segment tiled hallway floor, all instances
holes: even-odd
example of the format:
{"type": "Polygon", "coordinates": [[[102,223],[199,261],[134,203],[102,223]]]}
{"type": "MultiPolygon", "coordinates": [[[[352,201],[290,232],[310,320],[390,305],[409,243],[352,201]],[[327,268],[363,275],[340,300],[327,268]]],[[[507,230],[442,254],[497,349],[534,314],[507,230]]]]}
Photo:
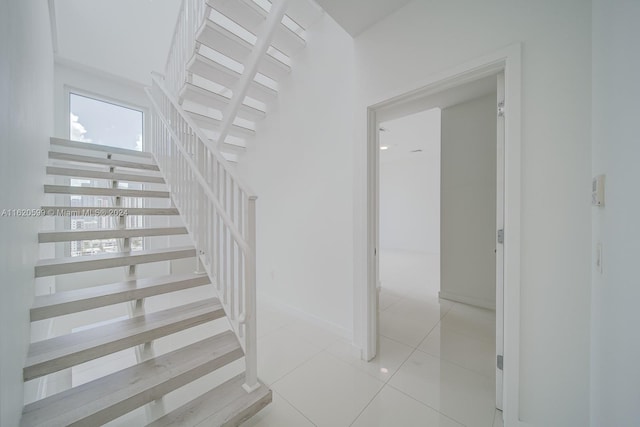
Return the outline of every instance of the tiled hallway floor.
{"type": "Polygon", "coordinates": [[[495,409],[494,347],[495,343],[495,312],[452,302],[438,300],[437,257],[410,253],[382,252],[381,275],[383,289],[380,295],[380,349],[377,357],[370,363],[362,362],[345,339],[321,327],[264,303],[259,305],[259,375],[273,389],[273,403],[247,422],[243,426],[296,427],[314,426],[339,427],[470,426],[487,427],[502,426],[501,413],[495,409]]]}

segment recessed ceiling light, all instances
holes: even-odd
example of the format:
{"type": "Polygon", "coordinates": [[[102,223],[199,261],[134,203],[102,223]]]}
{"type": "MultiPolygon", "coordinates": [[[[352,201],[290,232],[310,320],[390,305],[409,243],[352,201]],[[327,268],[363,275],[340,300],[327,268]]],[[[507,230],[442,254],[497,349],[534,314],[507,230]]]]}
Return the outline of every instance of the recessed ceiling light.
{"type": "Polygon", "coordinates": [[[380,146],[380,150],[386,150],[390,147],[387,146],[380,146]]]}

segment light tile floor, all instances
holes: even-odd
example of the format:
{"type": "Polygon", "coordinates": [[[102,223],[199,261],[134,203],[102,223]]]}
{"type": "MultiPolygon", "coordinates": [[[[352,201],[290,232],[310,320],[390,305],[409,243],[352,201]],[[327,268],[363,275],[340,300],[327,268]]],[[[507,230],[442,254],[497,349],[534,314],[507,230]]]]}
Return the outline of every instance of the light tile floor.
{"type": "Polygon", "coordinates": [[[362,362],[348,341],[317,325],[261,302],[259,308],[259,375],[272,389],[274,402],[243,425],[254,427],[348,427],[462,426],[475,427],[502,427],[502,413],[495,409],[494,351],[495,345],[495,312],[437,299],[439,283],[437,256],[411,253],[383,252],[381,258],[380,331],[378,356],[370,363],[362,362]]]}

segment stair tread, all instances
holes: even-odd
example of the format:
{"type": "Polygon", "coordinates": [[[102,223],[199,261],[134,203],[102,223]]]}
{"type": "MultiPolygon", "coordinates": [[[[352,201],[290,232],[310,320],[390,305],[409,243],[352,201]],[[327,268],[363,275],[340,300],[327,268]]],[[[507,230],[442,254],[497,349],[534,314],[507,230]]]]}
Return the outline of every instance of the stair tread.
{"type": "Polygon", "coordinates": [[[101,152],[147,158],[154,158],[151,153],[147,152],[98,144],[79,141],[74,141],[62,138],[51,137],[49,142],[53,145],[101,152]]]}
{"type": "Polygon", "coordinates": [[[50,175],[76,177],[113,180],[118,181],[145,182],[150,183],[166,184],[164,178],[160,176],[119,173],[117,172],[112,173],[104,171],[89,170],[73,168],[65,168],[53,166],[47,166],[46,173],[50,175]]]}
{"type": "Polygon", "coordinates": [[[272,391],[262,383],[256,391],[248,393],[243,389],[244,374],[241,374],[200,396],[148,425],[148,427],[181,426],[194,426],[206,421],[206,425],[219,426],[236,426],[256,413],[272,401],[272,391]]]}
{"type": "Polygon", "coordinates": [[[122,209],[127,212],[128,216],[135,215],[178,215],[179,213],[177,208],[127,208],[88,206],[42,206],[42,210],[46,212],[48,216],[97,216],[95,215],[81,215],[82,211],[95,213],[103,210],[116,209],[122,209]]]}
{"type": "Polygon", "coordinates": [[[32,321],[54,317],[133,300],[210,284],[210,280],[206,274],[189,273],[191,274],[172,275],[130,280],[110,284],[54,293],[49,295],[35,296],[30,312],[32,321]]]}
{"type": "Polygon", "coordinates": [[[57,160],[73,162],[98,164],[107,166],[118,167],[122,167],[130,169],[138,169],[154,171],[159,171],[158,166],[152,163],[133,162],[124,160],[111,159],[104,157],[89,156],[65,153],[54,151],[49,151],[48,157],[52,160],[57,160]]]}
{"type": "Polygon", "coordinates": [[[101,425],[151,401],[155,400],[168,393],[243,356],[241,348],[235,336],[230,330],[215,336],[136,365],[25,406],[21,422],[22,426],[58,426],[81,422],[85,425],[101,425]]]}
{"type": "Polygon", "coordinates": [[[29,348],[24,370],[24,379],[28,380],[73,366],[183,330],[224,316],[224,311],[220,302],[217,298],[211,298],[157,312],[134,317],[105,325],[45,340],[32,343],[29,348]]]}
{"type": "Polygon", "coordinates": [[[176,247],[128,252],[123,252],[107,253],[88,256],[42,259],[37,262],[35,268],[35,273],[36,277],[43,277],[53,275],[107,268],[119,267],[129,265],[164,261],[183,258],[189,258],[197,255],[194,247],[190,246],[176,247]]]}
{"type": "Polygon", "coordinates": [[[193,246],[185,246],[183,247],[178,247],[144,250],[129,252],[120,252],[100,254],[82,257],[67,257],[43,259],[39,260],[36,265],[41,266],[55,265],[70,264],[78,262],[88,262],[100,260],[127,258],[139,256],[143,256],[153,254],[163,254],[173,252],[185,251],[187,250],[194,251],[193,246]]]}
{"type": "Polygon", "coordinates": [[[93,187],[81,186],[53,185],[44,185],[44,192],[48,194],[63,194],[86,195],[134,197],[170,198],[170,193],[167,191],[143,190],[116,188],[93,187]]]}
{"type": "Polygon", "coordinates": [[[76,230],[66,230],[60,231],[56,230],[39,232],[39,243],[57,242],[79,240],[94,240],[131,237],[140,237],[161,236],[187,234],[187,227],[144,227],[142,228],[112,229],[86,230],[87,229],[76,230]]]}

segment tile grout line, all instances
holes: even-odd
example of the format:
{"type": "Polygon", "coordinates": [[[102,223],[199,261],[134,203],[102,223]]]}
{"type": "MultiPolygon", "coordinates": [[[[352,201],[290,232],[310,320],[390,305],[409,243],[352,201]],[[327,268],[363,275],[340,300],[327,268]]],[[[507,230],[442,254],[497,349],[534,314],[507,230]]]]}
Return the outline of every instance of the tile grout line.
{"type": "Polygon", "coordinates": [[[286,402],[296,411],[301,415],[314,426],[317,427],[317,425],[310,419],[298,408],[291,402],[288,400],[281,394],[274,390],[271,391],[275,393],[282,399],[286,402]]]}
{"type": "Polygon", "coordinates": [[[445,414],[439,410],[419,400],[405,392],[390,384],[386,384],[391,388],[416,402],[430,409],[462,426],[466,427],[466,424],[463,423],[455,419],[450,416],[445,414]]]}

